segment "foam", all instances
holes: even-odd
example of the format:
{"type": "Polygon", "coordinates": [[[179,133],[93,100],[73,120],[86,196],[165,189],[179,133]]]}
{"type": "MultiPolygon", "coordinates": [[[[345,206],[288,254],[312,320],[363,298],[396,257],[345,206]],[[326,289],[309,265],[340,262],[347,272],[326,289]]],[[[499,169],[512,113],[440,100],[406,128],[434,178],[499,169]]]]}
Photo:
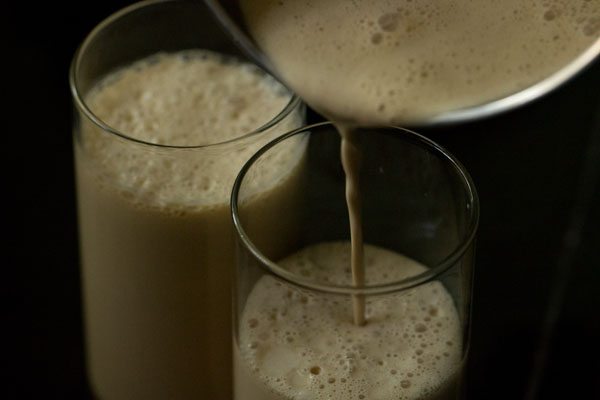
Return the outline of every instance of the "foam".
{"type": "MultiPolygon", "coordinates": [[[[198,146],[224,142],[247,134],[267,123],[282,111],[291,98],[291,94],[280,84],[253,65],[205,50],[191,50],[177,53],[159,53],[113,73],[100,82],[85,98],[89,108],[106,124],[132,138],[159,145],[178,146],[198,146]]],[[[294,112],[276,126],[261,133],[259,138],[240,139],[236,144],[195,149],[163,149],[125,141],[88,125],[82,145],[87,161],[91,162],[100,184],[116,189],[128,200],[140,206],[159,208],[176,212],[227,203],[234,178],[243,164],[270,138],[299,126],[302,117],[298,112],[294,112]]],[[[289,153],[279,154],[272,169],[266,169],[254,184],[266,188],[278,184],[282,169],[288,172],[290,159],[296,158],[291,147],[289,153]]]]}
{"type": "Polygon", "coordinates": [[[241,4],[249,30],[259,45],[273,62],[278,72],[294,91],[310,105],[331,118],[343,121],[348,118],[363,125],[381,125],[417,121],[442,112],[476,105],[514,93],[551,75],[576,57],[600,37],[600,0],[477,0],[413,1],[359,0],[350,2],[327,0],[242,0],[241,4]]]}
{"type": "MultiPolygon", "coordinates": [[[[252,377],[272,393],[269,399],[419,399],[429,396],[433,398],[450,385],[460,371],[461,357],[461,331],[459,319],[451,297],[440,283],[433,282],[409,291],[367,299],[367,323],[364,327],[353,324],[350,297],[317,295],[296,289],[269,276],[264,276],[255,285],[247,300],[239,325],[239,357],[252,377]]],[[[349,269],[350,244],[346,242],[329,242],[308,247],[279,262],[282,267],[306,279],[338,285],[351,285],[351,277],[349,269]]],[[[365,245],[366,282],[371,285],[392,282],[427,271],[426,267],[400,254],[370,245],[365,245]]],[[[244,398],[254,399],[250,389],[245,388],[244,398]]]]}

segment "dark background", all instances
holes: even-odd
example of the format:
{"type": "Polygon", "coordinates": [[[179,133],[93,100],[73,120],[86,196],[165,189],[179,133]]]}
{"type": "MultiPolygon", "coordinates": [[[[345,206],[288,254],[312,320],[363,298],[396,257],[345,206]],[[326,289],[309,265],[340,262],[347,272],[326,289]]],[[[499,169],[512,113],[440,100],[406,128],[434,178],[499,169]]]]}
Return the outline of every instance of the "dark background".
{"type": "MultiPolygon", "coordinates": [[[[434,129],[418,129],[454,152],[472,174],[481,200],[481,221],[478,235],[471,352],[468,368],[467,392],[472,399],[600,398],[600,264],[600,184],[600,61],[548,96],[520,109],[474,123],[434,129]]],[[[80,301],[76,216],[71,141],[72,108],[68,86],[68,65],[78,44],[97,23],[130,1],[77,2],[67,7],[67,2],[11,3],[1,11],[3,36],[2,132],[1,141],[3,218],[2,223],[2,298],[8,317],[1,326],[8,339],[4,341],[2,360],[4,367],[0,399],[89,399],[85,379],[80,301]]]]}

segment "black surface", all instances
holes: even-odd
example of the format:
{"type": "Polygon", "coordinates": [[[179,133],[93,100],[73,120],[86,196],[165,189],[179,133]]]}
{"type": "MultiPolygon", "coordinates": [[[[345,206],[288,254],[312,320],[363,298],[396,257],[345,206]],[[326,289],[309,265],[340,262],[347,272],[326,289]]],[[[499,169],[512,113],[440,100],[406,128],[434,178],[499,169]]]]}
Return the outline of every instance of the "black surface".
{"type": "MultiPolygon", "coordinates": [[[[420,130],[444,145],[464,163],[477,185],[481,202],[481,222],[478,237],[471,356],[468,368],[468,393],[472,399],[600,398],[599,361],[600,318],[598,313],[600,276],[600,190],[595,173],[600,166],[600,154],[589,150],[593,135],[600,136],[600,63],[594,65],[568,84],[530,106],[479,122],[437,129],[420,130]],[[553,313],[547,314],[549,304],[553,313]]],[[[2,298],[9,315],[2,325],[6,335],[3,382],[0,398],[88,399],[83,360],[76,219],[71,144],[71,104],[67,79],[69,63],[77,45],[99,21],[128,2],[99,1],[78,3],[68,7],[65,2],[11,3],[2,12],[4,63],[2,138],[3,257],[2,298]]]]}

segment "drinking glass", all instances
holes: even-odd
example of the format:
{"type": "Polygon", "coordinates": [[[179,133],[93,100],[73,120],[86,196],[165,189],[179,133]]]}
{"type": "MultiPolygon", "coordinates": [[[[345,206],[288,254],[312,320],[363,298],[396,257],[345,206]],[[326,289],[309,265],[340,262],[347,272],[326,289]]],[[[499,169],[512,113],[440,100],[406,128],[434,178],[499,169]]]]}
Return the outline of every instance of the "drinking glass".
{"type": "Polygon", "coordinates": [[[436,143],[416,133],[398,128],[357,129],[356,136],[362,159],[359,179],[361,192],[366,284],[359,287],[350,282],[349,240],[350,234],[345,194],[345,176],[340,159],[340,137],[332,124],[326,122],[305,127],[283,135],[262,148],[243,167],[234,184],[231,202],[232,214],[237,236],[237,257],[234,296],[234,399],[241,400],[303,398],[353,398],[458,399],[461,395],[461,383],[469,347],[469,332],[475,241],[479,215],[479,203],[473,182],[459,161],[436,143]],[[285,191],[287,196],[257,212],[254,180],[268,172],[268,158],[288,153],[299,145],[307,148],[294,170],[294,185],[285,191]],[[366,325],[358,326],[353,323],[353,298],[363,298],[366,305],[366,325]],[[276,219],[264,220],[266,214],[279,215],[276,219]]]}
{"type": "Polygon", "coordinates": [[[274,115],[256,115],[259,125],[232,139],[188,145],[144,141],[131,132],[121,131],[103,121],[88,100],[88,93],[108,74],[154,54],[201,48],[248,61],[216,23],[202,2],[157,0],[137,3],[115,13],[100,23],[84,40],[74,57],[70,72],[70,84],[74,105],[74,146],[77,186],[78,213],[87,372],[91,388],[98,399],[184,399],[199,398],[226,399],[231,397],[231,283],[234,260],[234,242],[228,204],[232,184],[241,166],[259,147],[281,134],[304,124],[304,108],[298,98],[289,94],[289,102],[274,115]],[[194,168],[199,161],[208,169],[200,171],[194,168]]]}

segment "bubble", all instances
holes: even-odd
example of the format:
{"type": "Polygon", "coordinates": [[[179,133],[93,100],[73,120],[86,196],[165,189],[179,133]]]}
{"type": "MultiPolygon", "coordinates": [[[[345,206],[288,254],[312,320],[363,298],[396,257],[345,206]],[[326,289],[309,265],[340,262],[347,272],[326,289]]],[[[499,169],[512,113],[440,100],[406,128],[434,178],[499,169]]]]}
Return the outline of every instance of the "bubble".
{"type": "Polygon", "coordinates": [[[380,33],[376,33],[371,36],[371,43],[376,45],[380,44],[383,40],[383,35],[380,33]]]}
{"type": "Polygon", "coordinates": [[[554,10],[549,10],[545,12],[543,18],[547,21],[552,21],[557,18],[558,15],[557,14],[554,10]]]}
{"type": "Polygon", "coordinates": [[[403,380],[400,382],[400,386],[405,389],[409,388],[411,385],[411,381],[409,380],[403,380]]]}
{"type": "Polygon", "coordinates": [[[321,368],[318,366],[314,366],[309,369],[311,370],[309,370],[312,375],[319,375],[321,371],[321,368]]]}
{"type": "Polygon", "coordinates": [[[398,26],[398,20],[400,15],[397,13],[391,13],[389,14],[385,14],[381,16],[378,20],[379,25],[382,30],[388,32],[392,32],[396,30],[398,26]]]}

